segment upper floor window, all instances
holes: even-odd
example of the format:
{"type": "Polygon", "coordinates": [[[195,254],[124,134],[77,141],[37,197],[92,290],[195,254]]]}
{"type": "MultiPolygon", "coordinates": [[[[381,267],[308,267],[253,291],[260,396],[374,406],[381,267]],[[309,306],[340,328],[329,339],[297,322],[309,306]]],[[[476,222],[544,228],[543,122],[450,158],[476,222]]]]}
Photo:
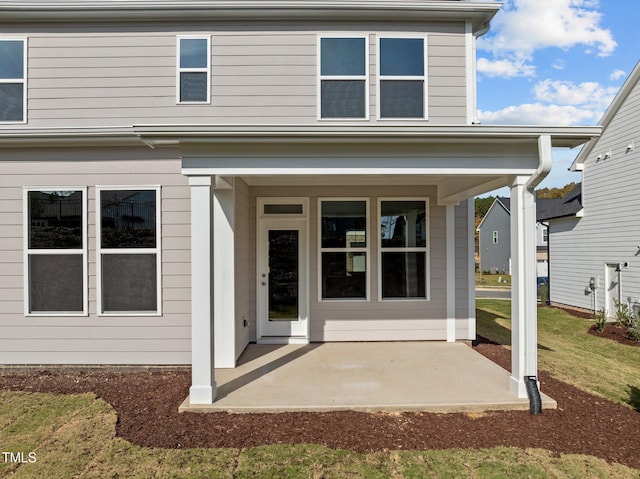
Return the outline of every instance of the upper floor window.
{"type": "Polygon", "coordinates": [[[493,244],[498,244],[499,242],[499,236],[498,231],[493,231],[492,234],[492,240],[493,244]]]}
{"type": "Polygon", "coordinates": [[[25,40],[17,39],[0,39],[0,122],[26,122],[26,44],[25,40]]]}
{"type": "Polygon", "coordinates": [[[379,39],[378,80],[378,91],[379,119],[425,119],[427,115],[426,100],[427,96],[426,65],[426,38],[387,38],[383,37],[379,39]]]}
{"type": "Polygon", "coordinates": [[[177,61],[178,65],[177,80],[177,103],[210,103],[210,80],[211,76],[210,67],[210,37],[178,37],[178,56],[177,61]]]}
{"type": "Polygon", "coordinates": [[[368,118],[368,51],[366,37],[322,37],[319,42],[320,56],[319,72],[320,76],[320,118],[363,119],[368,118]]]}

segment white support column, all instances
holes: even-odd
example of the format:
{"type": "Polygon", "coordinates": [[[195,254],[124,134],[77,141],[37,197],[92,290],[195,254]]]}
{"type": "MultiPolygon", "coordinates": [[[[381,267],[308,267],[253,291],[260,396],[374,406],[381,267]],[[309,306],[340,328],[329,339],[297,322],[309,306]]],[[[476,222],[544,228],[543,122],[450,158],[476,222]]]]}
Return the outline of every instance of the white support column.
{"type": "Polygon", "coordinates": [[[455,251],[456,247],[455,238],[455,204],[446,204],[446,274],[446,286],[447,338],[447,342],[456,342],[456,277],[455,273],[456,265],[456,256],[455,251]]]}
{"type": "Polygon", "coordinates": [[[527,398],[525,382],[525,376],[537,376],[537,308],[536,285],[536,219],[534,194],[527,183],[530,177],[517,177],[511,188],[511,241],[512,287],[511,297],[512,301],[511,311],[512,321],[512,370],[510,382],[510,390],[520,398],[527,398]]]}
{"type": "Polygon", "coordinates": [[[476,309],[475,286],[475,213],[474,199],[472,198],[467,200],[467,223],[468,253],[468,269],[469,273],[468,284],[468,322],[468,338],[472,340],[476,339],[477,332],[476,323],[476,309]]]}
{"type": "Polygon", "coordinates": [[[234,368],[236,364],[236,334],[235,301],[235,192],[232,178],[217,178],[215,183],[216,187],[213,192],[213,301],[215,366],[219,368],[234,368]]]}
{"type": "Polygon", "coordinates": [[[214,339],[212,311],[212,231],[211,190],[212,178],[208,176],[195,176],[189,178],[191,194],[191,286],[192,384],[190,388],[190,404],[211,404],[216,399],[216,386],[214,372],[214,339]]]}

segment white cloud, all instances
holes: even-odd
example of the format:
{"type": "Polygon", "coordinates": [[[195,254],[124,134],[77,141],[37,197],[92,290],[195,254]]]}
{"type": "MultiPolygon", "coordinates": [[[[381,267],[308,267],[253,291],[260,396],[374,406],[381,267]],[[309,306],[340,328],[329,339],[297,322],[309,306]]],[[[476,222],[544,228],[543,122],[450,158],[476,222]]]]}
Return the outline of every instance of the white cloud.
{"type": "Polygon", "coordinates": [[[626,77],[628,75],[622,70],[617,69],[613,71],[609,78],[612,81],[616,81],[626,77]]]}
{"type": "Polygon", "coordinates": [[[477,62],[477,68],[479,72],[489,77],[500,77],[504,78],[523,77],[530,77],[535,75],[535,68],[531,65],[527,65],[520,61],[507,59],[491,61],[481,57],[477,62]]]}
{"type": "Polygon", "coordinates": [[[488,35],[479,39],[478,48],[492,53],[493,60],[480,58],[485,68],[495,76],[498,76],[499,66],[505,64],[511,65],[511,69],[504,69],[506,77],[535,75],[535,67],[532,63],[534,54],[537,50],[554,47],[566,50],[583,44],[587,53],[597,52],[600,57],[612,54],[617,45],[610,30],[600,27],[602,15],[598,10],[599,4],[598,0],[506,0],[502,9],[496,16],[492,23],[492,29],[488,35]],[[496,68],[488,68],[495,63],[496,68]]]}
{"type": "Polygon", "coordinates": [[[553,69],[558,70],[564,70],[565,68],[565,61],[562,59],[556,59],[552,65],[551,65],[553,69]]]}
{"type": "Polygon", "coordinates": [[[602,115],[603,111],[597,111],[587,108],[580,108],[570,105],[545,105],[537,101],[536,103],[524,104],[516,106],[511,106],[498,111],[479,111],[478,116],[482,124],[521,125],[545,125],[564,126],[580,124],[596,124],[602,115]]]}
{"type": "Polygon", "coordinates": [[[593,109],[606,109],[616,95],[618,89],[615,87],[604,87],[596,82],[585,82],[578,84],[568,81],[556,81],[548,79],[539,82],[534,86],[533,91],[536,99],[544,102],[562,105],[569,105],[587,107],[593,109]]]}

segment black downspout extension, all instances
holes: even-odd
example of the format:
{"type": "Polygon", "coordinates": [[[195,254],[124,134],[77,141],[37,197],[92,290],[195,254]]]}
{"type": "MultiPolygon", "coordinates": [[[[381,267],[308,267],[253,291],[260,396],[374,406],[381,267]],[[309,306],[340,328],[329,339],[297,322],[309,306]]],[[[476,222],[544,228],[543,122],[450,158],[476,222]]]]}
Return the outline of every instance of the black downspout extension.
{"type": "Polygon", "coordinates": [[[542,403],[540,394],[538,389],[537,382],[537,378],[534,376],[527,376],[525,382],[526,388],[530,403],[530,414],[535,415],[542,414],[542,403]]]}

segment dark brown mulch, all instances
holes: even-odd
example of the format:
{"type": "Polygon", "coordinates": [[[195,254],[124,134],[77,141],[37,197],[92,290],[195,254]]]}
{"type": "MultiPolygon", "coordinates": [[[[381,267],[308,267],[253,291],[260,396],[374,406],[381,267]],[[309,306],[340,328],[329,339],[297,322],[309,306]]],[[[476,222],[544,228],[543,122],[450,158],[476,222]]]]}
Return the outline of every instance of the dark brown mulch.
{"type": "Polygon", "coordinates": [[[623,326],[612,323],[606,323],[604,331],[598,331],[594,324],[589,330],[589,334],[600,337],[606,338],[626,345],[640,347],[640,341],[631,339],[628,336],[628,327],[623,326]]]}
{"type": "MultiPolygon", "coordinates": [[[[221,447],[244,448],[267,444],[288,444],[311,443],[363,452],[397,449],[418,450],[460,448],[485,448],[497,446],[513,446],[521,448],[542,448],[558,453],[588,454],[639,469],[638,441],[640,428],[640,414],[631,409],[586,393],[553,378],[543,371],[540,375],[542,390],[558,401],[558,410],[545,410],[542,415],[532,416],[526,411],[496,412],[483,415],[412,413],[396,415],[353,412],[259,414],[195,413],[178,413],[177,409],[188,393],[191,375],[186,371],[119,373],[99,371],[77,372],[67,370],[26,373],[6,373],[0,376],[0,389],[63,393],[93,392],[113,406],[118,414],[117,435],[141,446],[166,448],[221,447]]],[[[497,345],[481,341],[475,348],[506,369],[509,365],[511,352],[497,345]]]]}

